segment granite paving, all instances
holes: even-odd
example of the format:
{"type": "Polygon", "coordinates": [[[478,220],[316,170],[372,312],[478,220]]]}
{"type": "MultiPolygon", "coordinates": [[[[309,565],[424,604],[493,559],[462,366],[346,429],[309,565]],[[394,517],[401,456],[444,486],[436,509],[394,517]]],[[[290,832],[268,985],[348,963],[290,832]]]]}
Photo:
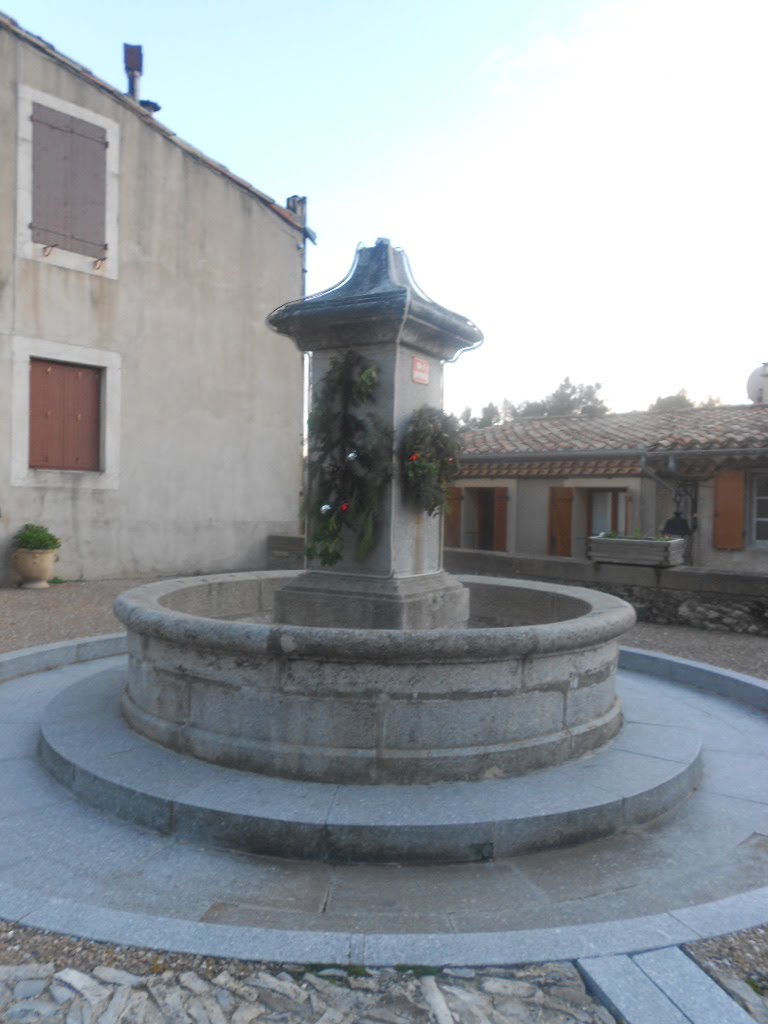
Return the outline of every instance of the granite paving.
{"type": "MultiPolygon", "coordinates": [[[[491,931],[481,946],[499,966],[424,968],[400,964],[402,949],[395,934],[380,938],[378,960],[396,967],[253,962],[250,958],[232,960],[223,943],[218,957],[191,952],[163,953],[162,939],[175,938],[166,948],[183,949],[189,926],[170,917],[170,929],[146,929],[147,947],[70,939],[59,932],[76,932],[66,904],[67,889],[85,884],[77,868],[77,850],[88,850],[86,817],[76,818],[85,842],[70,846],[57,840],[55,783],[22,788],[7,797],[8,822],[17,814],[37,819],[36,843],[49,854],[48,929],[0,923],[0,1019],[84,1024],[88,1021],[185,1021],[247,1024],[251,1019],[335,1023],[359,1021],[514,1022],[609,1022],[615,1020],[603,1000],[588,993],[573,959],[590,960],[589,942],[580,954],[568,949],[569,921],[582,921],[586,903],[598,918],[630,911],[643,875],[670,859],[681,840],[697,846],[721,899],[678,913],[673,936],[663,915],[654,917],[653,887],[646,887],[644,926],[630,917],[616,922],[623,937],[633,930],[644,949],[665,948],[684,957],[675,944],[690,940],[689,953],[695,956],[697,936],[742,926],[754,916],[754,931],[707,941],[706,963],[719,982],[758,1021],[768,1017],[765,1000],[730,971],[747,942],[761,964],[760,950],[768,947],[761,921],[768,920],[768,900],[741,886],[763,881],[768,824],[748,833],[742,807],[762,808],[764,788],[744,783],[744,769],[763,768],[751,746],[765,715],[753,710],[731,731],[718,729],[694,692],[685,697],[701,725],[709,723],[720,738],[711,748],[701,822],[691,813],[654,825],[658,847],[644,855],[642,842],[634,841],[630,857],[615,837],[578,860],[559,850],[582,896],[569,900],[557,889],[556,870],[537,856],[512,859],[496,875],[520,900],[519,925],[541,926],[536,911],[543,895],[560,906],[564,959],[511,967],[503,965],[537,953],[535,941],[501,950],[491,931]],[[609,864],[626,866],[629,876],[624,890],[614,890],[600,902],[599,877],[609,864]],[[714,869],[718,856],[718,829],[739,834],[737,862],[714,869]]],[[[201,924],[217,922],[224,931],[269,924],[269,913],[253,891],[268,888],[275,894],[274,927],[285,926],[285,914],[342,913],[346,892],[355,892],[351,878],[341,887],[328,865],[317,864],[299,886],[297,873],[280,875],[280,862],[263,859],[261,881],[255,881],[253,860],[226,855],[230,889],[225,900],[206,890],[208,851],[176,843],[177,864],[160,853],[145,856],[126,843],[124,873],[130,884],[152,860],[169,908],[182,892],[198,903],[201,924]]],[[[109,605],[116,594],[145,580],[64,584],[36,593],[0,589],[0,652],[117,630],[109,605]]],[[[662,650],[768,679],[768,641],[759,637],[740,637],[642,624],[627,639],[633,647],[662,650]]],[[[456,865],[435,870],[429,889],[435,918],[442,918],[447,900],[465,904],[463,912],[449,914],[451,930],[471,926],[471,905],[487,919],[497,897],[495,876],[489,871],[469,896],[456,865]]],[[[33,743],[25,731],[50,697],[44,679],[7,705],[0,726],[0,760],[31,763],[33,743]]],[[[404,927],[409,904],[423,892],[418,876],[392,868],[387,884],[374,888],[358,866],[359,899],[351,902],[361,919],[374,907],[404,927]]],[[[670,875],[668,892],[706,901],[707,885],[683,869],[670,875]]],[[[30,852],[24,842],[3,841],[0,874],[11,878],[30,852]]],[[[36,899],[14,888],[16,903],[0,881],[2,911],[27,920],[36,899]]],[[[86,899],[103,899],[108,888],[102,881],[85,890],[86,899]]],[[[115,888],[114,914],[125,913],[121,886],[115,888]]],[[[100,858],[83,856],[85,871],[95,872],[100,858]]],[[[428,953],[431,935],[410,948],[428,953]]],[[[333,960],[334,943],[325,946],[333,960]]]]}

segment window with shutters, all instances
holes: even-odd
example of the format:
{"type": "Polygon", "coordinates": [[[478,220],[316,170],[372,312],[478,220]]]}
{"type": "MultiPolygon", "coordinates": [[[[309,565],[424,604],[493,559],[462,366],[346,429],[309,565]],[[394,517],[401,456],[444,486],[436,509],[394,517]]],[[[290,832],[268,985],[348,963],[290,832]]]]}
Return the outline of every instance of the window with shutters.
{"type": "MultiPolygon", "coordinates": [[[[507,551],[507,523],[509,496],[507,487],[499,488],[468,488],[462,493],[467,504],[463,511],[464,520],[460,526],[465,548],[502,552],[507,551]]],[[[449,495],[449,509],[451,499],[449,495]]]]}
{"type": "Polygon", "coordinates": [[[61,363],[50,360],[32,359],[30,363],[30,384],[29,466],[34,469],[46,469],[99,471],[100,461],[102,370],[98,367],[61,363]]]}
{"type": "Polygon", "coordinates": [[[106,132],[104,128],[33,102],[32,240],[46,247],[58,246],[66,250],[102,260],[107,256],[106,229],[106,132]]]}
{"type": "Polygon", "coordinates": [[[588,536],[595,536],[599,534],[611,532],[623,535],[627,533],[628,519],[628,496],[626,490],[589,489],[588,494],[588,536]]]}
{"type": "Polygon", "coordinates": [[[62,267],[117,277],[117,192],[119,135],[117,123],[98,114],[27,87],[21,87],[19,105],[19,195],[18,248],[22,256],[62,267]]]}
{"type": "Polygon", "coordinates": [[[116,489],[120,482],[122,361],[121,354],[112,351],[14,335],[12,339],[11,401],[11,485],[36,488],[116,489]]]}

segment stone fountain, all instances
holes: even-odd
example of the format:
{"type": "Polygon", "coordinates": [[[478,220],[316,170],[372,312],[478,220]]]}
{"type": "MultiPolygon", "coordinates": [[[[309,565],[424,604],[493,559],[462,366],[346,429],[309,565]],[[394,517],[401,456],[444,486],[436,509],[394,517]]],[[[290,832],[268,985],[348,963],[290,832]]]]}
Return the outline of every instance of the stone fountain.
{"type": "MultiPolygon", "coordinates": [[[[354,351],[376,369],[375,414],[391,441],[374,545],[361,555],[352,530],[342,529],[338,561],[302,572],[259,572],[202,577],[151,584],[120,596],[114,609],[128,630],[129,666],[121,712],[134,732],[173,753],[180,772],[213,772],[204,798],[165,789],[161,779],[139,787],[129,800],[115,782],[111,810],[189,837],[251,852],[337,860],[456,862],[487,859],[597,837],[649,819],[681,800],[696,779],[696,756],[627,782],[627,791],[597,804],[578,781],[596,773],[623,721],[614,685],[619,639],[635,620],[631,607],[616,598],[587,590],[492,578],[452,577],[441,569],[441,517],[413,507],[402,492],[398,445],[416,409],[442,404],[442,364],[482,340],[475,325],[426,298],[413,281],[404,253],[382,241],[359,252],[349,276],[333,290],[287,304],[271,314],[269,323],[312,355],[312,385],[315,396],[339,359],[354,351]]],[[[59,764],[65,753],[50,749],[48,763],[59,764]]],[[[95,788],[103,805],[110,780],[95,788]]],[[[364,451],[342,454],[364,462],[364,451]]]]}

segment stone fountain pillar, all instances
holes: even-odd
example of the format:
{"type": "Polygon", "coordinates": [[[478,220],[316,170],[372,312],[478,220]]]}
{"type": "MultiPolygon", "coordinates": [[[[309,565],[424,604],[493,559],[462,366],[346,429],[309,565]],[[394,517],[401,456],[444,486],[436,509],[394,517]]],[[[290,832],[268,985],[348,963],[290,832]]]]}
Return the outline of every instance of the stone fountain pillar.
{"type": "Polygon", "coordinates": [[[442,568],[442,516],[426,514],[403,501],[397,452],[414,411],[425,405],[443,407],[443,362],[482,341],[481,331],[465,318],[434,303],[423,294],[413,280],[404,251],[392,248],[387,239],[379,239],[373,247],[360,249],[349,276],[332,290],[284,304],[267,318],[272,328],[291,337],[302,351],[312,353],[311,390],[316,395],[333,360],[352,349],[359,350],[379,369],[374,411],[384,425],[392,428],[392,478],[382,502],[376,546],[362,558],[356,556],[352,536],[346,536],[341,560],[331,567],[315,567],[276,594],[275,621],[293,625],[369,629],[433,629],[463,627],[468,619],[468,591],[442,568]]]}

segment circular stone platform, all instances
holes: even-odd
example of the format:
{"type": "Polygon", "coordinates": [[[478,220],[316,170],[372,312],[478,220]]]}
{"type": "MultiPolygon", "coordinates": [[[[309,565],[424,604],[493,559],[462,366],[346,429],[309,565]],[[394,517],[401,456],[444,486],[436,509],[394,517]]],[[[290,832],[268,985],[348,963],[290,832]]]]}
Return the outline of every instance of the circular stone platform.
{"type": "MultiPolygon", "coordinates": [[[[0,655],[0,746],[4,783],[0,790],[0,919],[97,940],[224,957],[314,963],[473,965],[510,964],[634,952],[768,923],[768,686],[758,680],[647,652],[622,650],[616,688],[632,710],[628,726],[665,732],[672,713],[684,709],[687,727],[702,737],[703,779],[686,801],[650,823],[588,843],[480,863],[429,866],[341,865],[230,852],[141,828],[81,803],[42,769],[37,752],[40,720],[51,700],[88,677],[125,669],[125,637],[118,636],[0,655]]],[[[103,714],[97,691],[80,722],[84,747],[110,744],[89,721],[103,714]]],[[[146,767],[147,786],[157,773],[151,762],[146,767]]],[[[130,752],[113,750],[115,767],[130,752]]]]}
{"type": "MultiPolygon", "coordinates": [[[[578,761],[523,777],[480,782],[401,786],[346,786],[285,780],[222,768],[160,747],[129,729],[119,715],[119,699],[126,682],[126,672],[113,671],[95,675],[67,689],[48,706],[42,719],[40,754],[48,770],[84,802],[139,824],[192,841],[253,853],[341,862],[452,863],[489,860],[598,838],[643,823],[665,812],[686,797],[700,776],[700,738],[687,724],[684,707],[659,731],[629,721],[618,738],[600,751],[578,761]],[[84,742],[85,728],[92,741],[84,742]]],[[[631,720],[634,711],[631,698],[627,710],[631,720]]]]}

